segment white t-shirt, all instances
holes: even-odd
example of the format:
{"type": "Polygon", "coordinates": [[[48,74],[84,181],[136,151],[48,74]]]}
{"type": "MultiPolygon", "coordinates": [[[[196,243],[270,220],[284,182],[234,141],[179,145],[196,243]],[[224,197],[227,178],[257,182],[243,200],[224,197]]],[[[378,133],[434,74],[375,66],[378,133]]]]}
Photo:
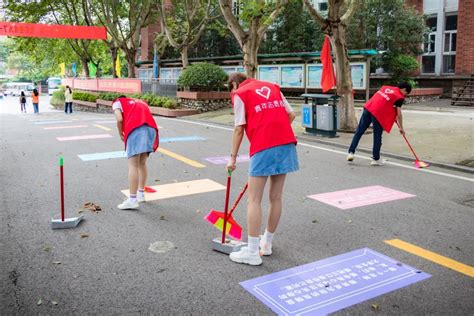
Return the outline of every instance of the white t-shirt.
{"type": "MultiPolygon", "coordinates": [[[[234,125],[237,126],[246,125],[246,120],[245,116],[246,114],[245,109],[245,105],[242,99],[237,95],[235,95],[233,100],[234,110],[234,125]]],[[[286,112],[289,113],[294,112],[293,108],[291,106],[281,92],[281,97],[285,107],[286,112]]]]}
{"type": "Polygon", "coordinates": [[[120,101],[115,101],[112,105],[112,109],[114,110],[119,109],[122,113],[123,111],[120,101]]]}

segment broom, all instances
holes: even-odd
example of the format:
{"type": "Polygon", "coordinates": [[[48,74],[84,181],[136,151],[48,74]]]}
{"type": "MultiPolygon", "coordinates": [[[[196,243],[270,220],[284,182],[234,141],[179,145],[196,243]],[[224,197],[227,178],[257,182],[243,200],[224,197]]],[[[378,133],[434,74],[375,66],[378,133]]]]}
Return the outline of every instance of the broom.
{"type": "Polygon", "coordinates": [[[222,212],[216,210],[212,210],[203,218],[208,222],[223,232],[224,237],[226,233],[231,237],[237,240],[241,240],[242,236],[242,228],[235,220],[232,216],[233,213],[248,187],[248,183],[246,183],[232,207],[228,213],[222,212]]]}
{"type": "MultiPolygon", "coordinates": [[[[417,160],[414,162],[414,166],[417,168],[425,168],[429,167],[430,164],[426,162],[420,160],[415,152],[413,148],[404,134],[402,134],[403,137],[406,143],[417,160]]],[[[396,121],[397,126],[400,128],[398,121],[396,121]]]]}

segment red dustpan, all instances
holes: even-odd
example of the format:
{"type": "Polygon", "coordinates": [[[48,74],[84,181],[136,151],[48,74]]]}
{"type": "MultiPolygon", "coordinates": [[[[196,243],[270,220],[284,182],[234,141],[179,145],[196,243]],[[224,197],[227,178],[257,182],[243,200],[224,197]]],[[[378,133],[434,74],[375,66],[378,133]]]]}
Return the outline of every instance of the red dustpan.
{"type": "MultiPolygon", "coordinates": [[[[236,208],[241,199],[245,192],[249,184],[246,184],[239,195],[237,199],[228,213],[226,217],[227,212],[223,212],[215,210],[211,210],[204,218],[204,219],[224,233],[225,228],[225,234],[223,236],[227,235],[237,240],[242,240],[242,229],[240,225],[233,219],[232,214],[236,208]]],[[[228,199],[228,197],[225,198],[228,199]]]]}
{"type": "MultiPolygon", "coordinates": [[[[404,134],[402,134],[403,137],[408,146],[412,152],[416,160],[413,165],[417,168],[425,168],[429,167],[430,164],[426,162],[420,160],[415,152],[413,148],[404,134]]],[[[398,122],[396,120],[396,123],[400,129],[400,126],[398,122]]]]}

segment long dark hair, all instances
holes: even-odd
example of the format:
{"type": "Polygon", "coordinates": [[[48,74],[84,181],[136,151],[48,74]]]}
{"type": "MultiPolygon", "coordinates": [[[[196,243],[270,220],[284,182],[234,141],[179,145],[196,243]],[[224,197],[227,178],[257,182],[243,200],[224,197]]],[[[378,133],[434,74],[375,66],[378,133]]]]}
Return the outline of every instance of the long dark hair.
{"type": "Polygon", "coordinates": [[[21,91],[21,97],[25,97],[25,95],[24,91],[21,91]]]}
{"type": "Polygon", "coordinates": [[[38,96],[39,94],[37,89],[33,89],[33,92],[34,96],[38,96]]]}
{"type": "Polygon", "coordinates": [[[72,93],[72,91],[70,87],[71,86],[66,85],[66,89],[70,90],[69,91],[69,93],[72,93]]]}

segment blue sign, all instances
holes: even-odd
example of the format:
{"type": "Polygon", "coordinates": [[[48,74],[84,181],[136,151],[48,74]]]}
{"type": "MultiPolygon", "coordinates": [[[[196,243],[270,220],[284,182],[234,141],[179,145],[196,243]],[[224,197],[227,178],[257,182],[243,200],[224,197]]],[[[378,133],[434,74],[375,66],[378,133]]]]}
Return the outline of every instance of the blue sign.
{"type": "Polygon", "coordinates": [[[313,128],[313,123],[312,106],[310,105],[305,104],[301,106],[302,120],[302,126],[305,127],[309,128],[313,128]]]}
{"type": "Polygon", "coordinates": [[[368,248],[363,248],[355,251],[285,270],[261,277],[246,281],[240,283],[244,288],[279,315],[325,315],[409,285],[432,276],[372,250],[368,248]]]}

